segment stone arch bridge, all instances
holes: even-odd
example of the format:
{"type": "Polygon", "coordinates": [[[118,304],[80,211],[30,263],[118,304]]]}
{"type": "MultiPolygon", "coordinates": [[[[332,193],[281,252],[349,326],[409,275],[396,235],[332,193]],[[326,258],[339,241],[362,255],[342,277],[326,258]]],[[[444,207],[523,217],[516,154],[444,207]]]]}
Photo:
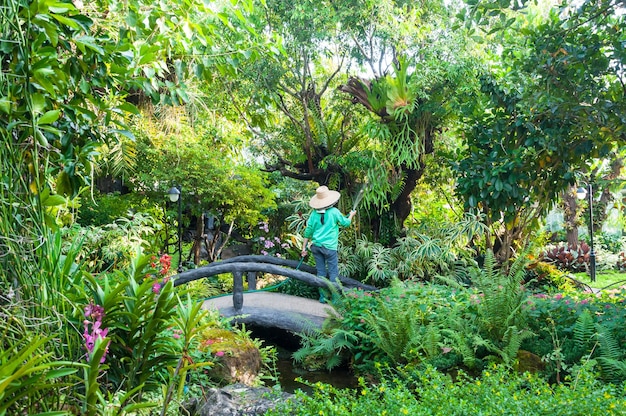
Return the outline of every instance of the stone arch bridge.
{"type": "MultiPolygon", "coordinates": [[[[235,257],[183,272],[173,277],[174,287],[196,280],[220,274],[229,273],[233,276],[233,292],[232,297],[223,296],[204,300],[204,308],[217,310],[226,317],[234,317],[237,323],[251,323],[261,326],[278,328],[292,332],[308,332],[320,328],[333,307],[315,300],[277,293],[256,291],[256,277],[258,273],[267,273],[300,280],[312,286],[323,288],[332,284],[327,280],[316,277],[316,268],[304,263],[270,256],[256,255],[248,255],[235,257]],[[248,283],[248,291],[244,291],[244,274],[248,283]]],[[[377,290],[376,288],[346,277],[340,276],[341,285],[346,288],[358,288],[369,291],[377,290]]]]}

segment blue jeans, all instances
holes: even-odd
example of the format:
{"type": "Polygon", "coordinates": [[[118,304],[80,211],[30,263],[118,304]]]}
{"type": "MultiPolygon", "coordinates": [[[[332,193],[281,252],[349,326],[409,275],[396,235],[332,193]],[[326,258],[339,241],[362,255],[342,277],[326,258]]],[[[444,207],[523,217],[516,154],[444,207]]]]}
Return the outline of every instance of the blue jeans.
{"type": "Polygon", "coordinates": [[[328,278],[332,282],[336,281],[339,273],[338,268],[338,254],[337,250],[332,250],[322,247],[311,245],[311,251],[314,257],[318,276],[328,278]]]}

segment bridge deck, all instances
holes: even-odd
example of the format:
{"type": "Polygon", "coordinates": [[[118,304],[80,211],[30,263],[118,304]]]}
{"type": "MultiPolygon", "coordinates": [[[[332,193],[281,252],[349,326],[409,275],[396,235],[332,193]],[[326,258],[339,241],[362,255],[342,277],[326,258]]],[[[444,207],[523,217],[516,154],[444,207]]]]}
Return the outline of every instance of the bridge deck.
{"type": "Polygon", "coordinates": [[[232,295],[208,299],[203,302],[203,308],[208,309],[216,309],[225,317],[237,316],[236,322],[253,323],[261,326],[281,328],[293,332],[309,332],[316,329],[320,329],[325,319],[329,316],[329,312],[334,310],[331,305],[323,304],[318,301],[284,294],[265,292],[244,292],[244,299],[242,312],[237,314],[233,306],[233,299],[232,295]]]}

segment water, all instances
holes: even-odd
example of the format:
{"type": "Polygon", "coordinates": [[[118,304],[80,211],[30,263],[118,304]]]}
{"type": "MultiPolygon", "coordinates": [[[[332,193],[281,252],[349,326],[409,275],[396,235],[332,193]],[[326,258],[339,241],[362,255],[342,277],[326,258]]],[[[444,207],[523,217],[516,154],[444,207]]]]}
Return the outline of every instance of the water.
{"type": "Polygon", "coordinates": [[[297,388],[307,393],[312,393],[312,388],[305,384],[295,380],[299,378],[311,384],[318,382],[329,384],[337,388],[355,388],[357,385],[356,377],[350,372],[348,368],[336,368],[331,371],[318,370],[312,371],[301,368],[294,364],[291,358],[291,351],[280,351],[280,347],[277,347],[278,355],[277,369],[279,374],[278,380],[283,391],[294,393],[297,388]]]}
{"type": "Polygon", "coordinates": [[[295,380],[299,378],[311,384],[318,382],[329,384],[337,388],[357,388],[357,379],[347,366],[336,368],[331,371],[319,370],[311,371],[303,368],[293,361],[291,357],[292,353],[298,349],[300,345],[298,337],[286,331],[274,328],[254,327],[250,325],[246,325],[246,329],[251,331],[253,337],[263,340],[263,346],[273,346],[276,348],[278,357],[276,365],[278,373],[278,381],[283,391],[293,393],[299,389],[307,393],[312,393],[312,388],[305,384],[295,380]]]}

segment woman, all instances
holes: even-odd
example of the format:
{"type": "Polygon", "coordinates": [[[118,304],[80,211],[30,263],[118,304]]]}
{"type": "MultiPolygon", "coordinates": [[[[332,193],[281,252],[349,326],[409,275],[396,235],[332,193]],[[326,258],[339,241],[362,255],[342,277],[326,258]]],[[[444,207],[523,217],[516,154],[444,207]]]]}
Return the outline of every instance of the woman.
{"type": "Polygon", "coordinates": [[[314,257],[318,276],[323,278],[327,278],[332,282],[336,282],[338,275],[338,252],[337,254],[339,231],[339,227],[348,227],[356,211],[352,210],[346,218],[334,205],[340,200],[340,192],[330,190],[325,186],[321,186],[317,188],[315,195],[310,200],[309,204],[313,209],[307,222],[307,226],[304,232],[303,248],[301,254],[303,258],[307,253],[307,244],[311,239],[311,251],[314,257]]]}

